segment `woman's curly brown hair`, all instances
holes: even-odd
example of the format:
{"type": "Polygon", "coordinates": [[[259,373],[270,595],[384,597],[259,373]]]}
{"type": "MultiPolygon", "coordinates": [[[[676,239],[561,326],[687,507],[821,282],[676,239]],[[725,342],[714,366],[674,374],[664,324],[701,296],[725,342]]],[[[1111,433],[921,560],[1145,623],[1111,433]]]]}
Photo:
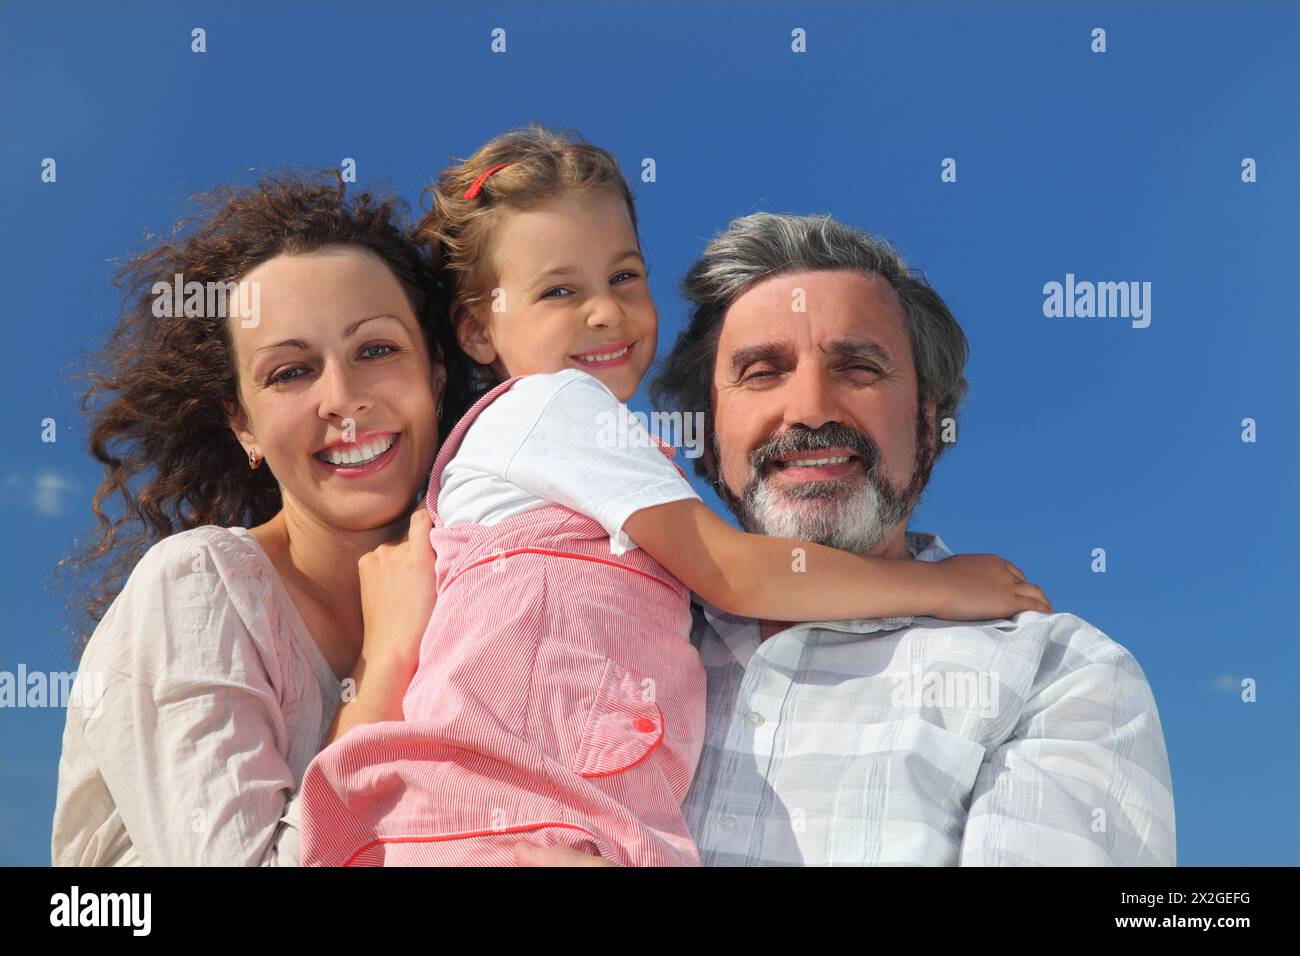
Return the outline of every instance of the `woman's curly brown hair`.
{"type": "Polygon", "coordinates": [[[156,317],[154,283],[171,284],[178,273],[187,282],[232,282],[276,255],[307,253],[336,243],[364,247],[381,257],[403,288],[421,325],[431,361],[442,362],[448,373],[439,425],[444,436],[467,409],[471,398],[467,360],[456,346],[447,317],[447,296],[405,228],[406,206],[399,198],[362,192],[348,198],[342,177],[336,171],[319,173],[277,172],[250,186],[224,186],[194,198],[199,210],[174,226],[170,239],[138,255],[116,274],[115,285],[122,289],[122,315],[103,347],[89,356],[88,369],[78,377],[91,382],[81,396],[81,410],[91,417],[90,452],[107,470],[91,502],[97,525],[83,550],[59,562],[56,571],[76,576],[70,599],[90,620],[73,613],[74,654],[79,658],[93,629],[121,589],[133,566],[155,542],[180,531],[206,525],[254,527],[272,518],[281,508],[280,490],[268,468],[250,470],[245,452],[230,428],[227,408],[239,405],[237,376],[227,318],[156,317]],[[110,516],[104,508],[112,499],[120,503],[122,513],[110,516]]]}

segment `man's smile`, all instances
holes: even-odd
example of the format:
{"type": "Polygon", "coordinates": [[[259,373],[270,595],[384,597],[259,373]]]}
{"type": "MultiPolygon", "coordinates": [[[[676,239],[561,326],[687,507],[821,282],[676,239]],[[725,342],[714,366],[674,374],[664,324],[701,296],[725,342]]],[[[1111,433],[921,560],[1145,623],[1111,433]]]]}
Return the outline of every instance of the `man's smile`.
{"type": "Polygon", "coordinates": [[[789,453],[771,462],[773,472],[779,473],[783,480],[800,482],[812,480],[831,480],[844,477],[860,470],[860,460],[856,454],[840,449],[805,451],[789,453]]]}
{"type": "Polygon", "coordinates": [[[861,471],[862,459],[857,450],[841,445],[812,449],[799,449],[782,453],[766,461],[761,470],[769,475],[779,473],[783,481],[796,482],[835,480],[861,471]]]}

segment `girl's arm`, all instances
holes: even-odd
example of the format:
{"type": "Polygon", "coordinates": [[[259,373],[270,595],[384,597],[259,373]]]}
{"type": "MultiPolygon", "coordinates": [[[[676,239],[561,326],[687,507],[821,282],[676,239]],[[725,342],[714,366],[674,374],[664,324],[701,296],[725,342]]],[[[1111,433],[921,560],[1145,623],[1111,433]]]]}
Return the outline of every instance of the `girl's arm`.
{"type": "Polygon", "coordinates": [[[1050,613],[1051,607],[1039,587],[1024,582],[1022,573],[994,555],[962,555],[934,563],[865,556],[798,540],[738,532],[696,498],[643,508],[625,521],[624,530],[633,541],[705,600],[726,612],[756,619],[799,621],[921,615],[953,620],[981,620],[1009,617],[1025,609],[1050,613]]]}
{"type": "Polygon", "coordinates": [[[418,665],[420,645],[436,602],[435,572],[437,560],[429,539],[433,520],[422,503],[411,516],[405,537],[379,546],[358,561],[359,583],[363,608],[363,644],[351,674],[352,686],[348,686],[323,743],[331,744],[356,725],[403,720],[402,702],[418,665]]]}

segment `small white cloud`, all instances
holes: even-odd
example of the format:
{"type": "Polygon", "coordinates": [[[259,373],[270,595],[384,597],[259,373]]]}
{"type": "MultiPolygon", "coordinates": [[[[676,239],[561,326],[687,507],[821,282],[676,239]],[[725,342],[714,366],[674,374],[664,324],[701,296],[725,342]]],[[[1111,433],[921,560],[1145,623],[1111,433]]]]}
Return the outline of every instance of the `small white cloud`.
{"type": "Polygon", "coordinates": [[[1228,673],[1224,673],[1215,678],[1210,687],[1216,692],[1223,693],[1238,693],[1242,688],[1241,682],[1243,678],[1239,675],[1228,673]]]}
{"type": "Polygon", "coordinates": [[[31,503],[37,513],[46,516],[59,516],[63,515],[66,497],[77,489],[77,483],[52,470],[46,469],[37,473],[32,481],[31,494],[31,503]]]}

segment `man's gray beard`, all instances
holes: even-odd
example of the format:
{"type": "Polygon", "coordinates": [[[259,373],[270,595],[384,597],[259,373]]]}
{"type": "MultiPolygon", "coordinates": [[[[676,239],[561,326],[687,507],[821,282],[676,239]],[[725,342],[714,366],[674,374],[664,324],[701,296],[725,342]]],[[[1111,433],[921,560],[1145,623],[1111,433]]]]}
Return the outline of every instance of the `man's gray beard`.
{"type": "MultiPolygon", "coordinates": [[[[713,486],[745,531],[806,541],[854,553],[863,553],[881,543],[894,528],[909,517],[919,501],[922,492],[921,445],[908,486],[901,492],[893,488],[880,470],[879,456],[867,472],[840,479],[807,482],[784,491],[775,491],[768,477],[751,476],[740,499],[731,493],[719,475],[713,486]]],[[[721,462],[717,438],[713,435],[714,462],[721,462]]]]}
{"type": "Polygon", "coordinates": [[[846,482],[840,481],[808,482],[787,491],[776,491],[768,478],[753,482],[745,497],[744,514],[740,519],[754,533],[806,541],[854,553],[862,553],[879,544],[910,512],[912,505],[890,488],[888,496],[882,494],[874,482],[859,475],[846,482]]]}

